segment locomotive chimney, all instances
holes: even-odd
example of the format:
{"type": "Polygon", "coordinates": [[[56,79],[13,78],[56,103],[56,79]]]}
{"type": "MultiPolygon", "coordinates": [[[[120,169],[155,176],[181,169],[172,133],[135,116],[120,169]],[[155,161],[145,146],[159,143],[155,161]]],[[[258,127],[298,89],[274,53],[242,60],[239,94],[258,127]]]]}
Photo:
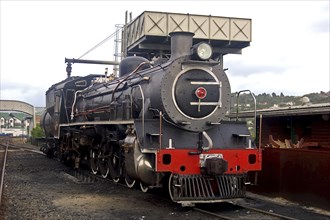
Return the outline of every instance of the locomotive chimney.
{"type": "Polygon", "coordinates": [[[189,55],[191,54],[191,50],[194,33],[188,32],[172,32],[169,34],[171,37],[171,56],[170,60],[174,60],[178,58],[184,56],[189,55]]]}

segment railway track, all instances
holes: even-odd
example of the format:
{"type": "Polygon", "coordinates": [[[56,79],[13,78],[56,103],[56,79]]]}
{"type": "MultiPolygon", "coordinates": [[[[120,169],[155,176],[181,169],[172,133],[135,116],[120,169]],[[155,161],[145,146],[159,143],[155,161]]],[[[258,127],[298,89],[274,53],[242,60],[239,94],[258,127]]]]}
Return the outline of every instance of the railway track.
{"type": "Polygon", "coordinates": [[[1,139],[0,144],[0,172],[1,177],[0,182],[0,203],[1,205],[2,195],[4,185],[5,171],[7,158],[8,156],[8,152],[12,151],[13,150],[9,148],[14,148],[14,150],[27,151],[39,154],[44,154],[40,151],[39,151],[29,148],[20,146],[10,143],[9,139],[1,139]]]}
{"type": "Polygon", "coordinates": [[[7,142],[9,143],[5,144],[2,142],[1,144],[0,142],[0,146],[3,146],[8,145],[8,151],[11,151],[10,147],[11,148],[15,149],[13,150],[27,151],[43,155],[45,155],[44,153],[39,150],[37,150],[24,146],[14,144],[7,142]]]}
{"type": "MultiPolygon", "coordinates": [[[[295,211],[295,213],[287,211],[296,209],[296,207],[280,207],[276,208],[273,202],[273,206],[269,205],[265,208],[263,200],[258,201],[253,198],[248,197],[245,199],[241,199],[233,200],[231,203],[227,202],[211,204],[196,204],[196,207],[191,209],[193,211],[207,215],[212,218],[229,220],[236,219],[285,219],[290,220],[303,219],[330,219],[328,215],[327,217],[321,216],[311,217],[307,214],[296,215],[300,211],[295,211]],[[307,218],[303,217],[307,216],[307,218]]],[[[100,175],[96,175],[86,169],[72,169],[74,168],[63,171],[63,175],[75,182],[79,184],[92,184],[97,182],[104,183],[114,183],[113,179],[105,178],[100,175]]],[[[13,144],[1,144],[1,153],[7,147],[11,151],[27,151],[44,155],[42,152],[25,146],[20,146],[13,144]]],[[[152,193],[156,197],[160,199],[157,201],[166,201],[166,203],[173,203],[164,195],[159,195],[159,191],[158,194],[152,193]]],[[[126,189],[127,187],[124,181],[120,181],[115,184],[126,189]]],[[[133,190],[140,191],[139,187],[133,187],[133,190]]],[[[3,164],[2,160],[0,164],[3,164]]]]}
{"type": "Polygon", "coordinates": [[[212,216],[216,217],[219,219],[229,220],[244,219],[274,219],[295,220],[299,220],[296,218],[294,218],[280,214],[268,211],[266,211],[262,209],[255,208],[244,205],[229,203],[225,203],[227,204],[223,204],[223,209],[217,209],[217,211],[213,210],[208,210],[208,208],[194,208],[195,211],[203,213],[212,216]]]}
{"type": "MultiPolygon", "coordinates": [[[[128,188],[128,187],[124,180],[121,180],[116,182],[109,178],[104,178],[100,175],[98,174],[94,174],[90,171],[85,169],[71,169],[73,170],[69,170],[65,173],[70,176],[66,176],[77,183],[84,184],[99,182],[104,183],[114,183],[119,186],[121,187],[128,188]]],[[[136,187],[133,187],[130,189],[135,190],[139,190],[141,191],[140,187],[138,187],[137,188],[138,184],[135,184],[136,187]]]]}
{"type": "Polygon", "coordinates": [[[318,212],[307,209],[298,204],[294,204],[289,202],[276,202],[269,198],[258,198],[261,197],[257,195],[253,196],[252,194],[244,198],[237,199],[230,202],[226,202],[215,204],[199,205],[193,210],[204,213],[208,215],[213,216],[219,219],[231,220],[236,219],[273,219],[296,220],[301,219],[305,220],[309,219],[312,220],[316,219],[321,220],[330,220],[330,216],[325,211],[318,212]]]}
{"type": "Polygon", "coordinates": [[[1,144],[0,159],[0,170],[1,174],[0,178],[0,203],[1,205],[2,196],[4,181],[5,171],[6,163],[8,152],[9,141],[7,140],[2,140],[3,144],[1,144]]]}
{"type": "MultiPolygon", "coordinates": [[[[238,199],[228,202],[209,204],[196,204],[196,207],[193,207],[192,210],[218,219],[230,220],[243,219],[263,219],[267,220],[282,219],[287,220],[310,219],[330,220],[329,216],[325,216],[317,213],[312,213],[309,211],[301,208],[297,209],[297,207],[285,206],[275,203],[256,199],[251,197],[248,197],[244,199],[238,199]],[[295,212],[291,211],[296,208],[295,212]],[[299,214],[300,211],[303,214],[299,214]]],[[[87,184],[95,182],[109,183],[114,184],[113,180],[108,178],[104,178],[100,175],[94,175],[91,171],[80,169],[76,169],[68,172],[73,181],[83,184],[87,184]]],[[[170,198],[165,195],[165,193],[160,195],[158,190],[156,194],[152,191],[153,196],[159,199],[159,201],[165,201],[168,203],[173,203],[170,198]]],[[[123,182],[116,182],[116,185],[127,189],[127,185],[123,182]]],[[[134,187],[131,190],[141,191],[140,187],[134,187]]]]}

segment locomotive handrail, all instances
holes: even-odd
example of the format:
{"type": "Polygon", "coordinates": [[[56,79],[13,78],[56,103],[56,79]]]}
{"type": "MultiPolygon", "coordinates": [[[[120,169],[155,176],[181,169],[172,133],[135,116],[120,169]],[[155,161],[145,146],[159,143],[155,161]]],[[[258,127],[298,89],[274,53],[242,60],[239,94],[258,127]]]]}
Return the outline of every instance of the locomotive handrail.
{"type": "Polygon", "coordinates": [[[242,90],[238,92],[237,95],[237,106],[236,111],[237,109],[236,114],[236,121],[238,121],[239,103],[239,95],[244,92],[249,92],[252,97],[254,101],[254,141],[256,138],[256,99],[253,93],[249,90],[242,90]]]}
{"type": "MultiPolygon", "coordinates": [[[[145,122],[144,115],[144,95],[141,85],[135,85],[137,86],[133,86],[131,89],[131,106],[132,104],[133,103],[132,98],[132,90],[137,87],[139,88],[141,93],[142,99],[142,134],[144,134],[144,129],[145,131],[144,126],[145,122]]],[[[144,135],[142,138],[142,142],[144,142],[144,135]]],[[[133,109],[133,106],[130,107],[132,108],[130,109],[133,109]]]]}
{"type": "Polygon", "coordinates": [[[162,134],[163,136],[162,131],[163,133],[162,129],[163,131],[162,126],[162,111],[160,111],[159,114],[159,121],[160,125],[159,138],[159,150],[162,149],[162,134]]]}
{"type": "MultiPolygon", "coordinates": [[[[115,101],[114,100],[114,97],[115,93],[119,86],[119,85],[128,80],[128,78],[132,76],[134,74],[138,72],[138,71],[143,65],[148,64],[150,65],[150,62],[143,62],[141,63],[130,73],[122,80],[118,82],[117,86],[114,89],[112,95],[111,102],[115,101]]],[[[142,77],[140,74],[139,75],[142,77]]]]}

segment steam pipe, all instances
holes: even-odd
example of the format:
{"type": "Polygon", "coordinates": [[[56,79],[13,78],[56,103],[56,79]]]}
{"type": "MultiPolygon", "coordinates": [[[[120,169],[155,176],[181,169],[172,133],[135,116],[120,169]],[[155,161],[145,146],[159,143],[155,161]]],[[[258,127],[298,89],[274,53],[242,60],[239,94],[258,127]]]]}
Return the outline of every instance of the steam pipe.
{"type": "Polygon", "coordinates": [[[65,58],[65,63],[73,63],[71,64],[77,63],[92,64],[96,64],[113,65],[119,65],[119,62],[117,61],[109,61],[95,60],[91,60],[77,59],[71,58],[73,59],[65,58]]]}
{"type": "Polygon", "coordinates": [[[69,58],[65,58],[65,63],[67,63],[67,67],[66,70],[68,78],[71,76],[72,66],[72,64],[77,63],[90,64],[94,64],[111,65],[119,65],[119,62],[115,61],[111,61],[93,60],[75,59],[74,58],[70,59],[69,58]]]}
{"type": "Polygon", "coordinates": [[[212,147],[213,149],[213,142],[211,138],[209,136],[204,130],[202,133],[204,137],[205,137],[208,142],[208,146],[206,147],[202,147],[203,152],[204,151],[207,151],[211,149],[212,147]]]}

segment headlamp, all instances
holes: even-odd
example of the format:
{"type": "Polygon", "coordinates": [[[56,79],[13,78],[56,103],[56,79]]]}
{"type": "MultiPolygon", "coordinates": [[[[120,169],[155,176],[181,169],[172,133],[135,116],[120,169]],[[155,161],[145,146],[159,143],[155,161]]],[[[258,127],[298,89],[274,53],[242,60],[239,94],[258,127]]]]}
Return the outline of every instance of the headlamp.
{"type": "Polygon", "coordinates": [[[207,60],[211,58],[212,54],[212,48],[209,44],[205,43],[201,43],[197,45],[196,51],[199,58],[199,59],[203,60],[207,60]]]}

